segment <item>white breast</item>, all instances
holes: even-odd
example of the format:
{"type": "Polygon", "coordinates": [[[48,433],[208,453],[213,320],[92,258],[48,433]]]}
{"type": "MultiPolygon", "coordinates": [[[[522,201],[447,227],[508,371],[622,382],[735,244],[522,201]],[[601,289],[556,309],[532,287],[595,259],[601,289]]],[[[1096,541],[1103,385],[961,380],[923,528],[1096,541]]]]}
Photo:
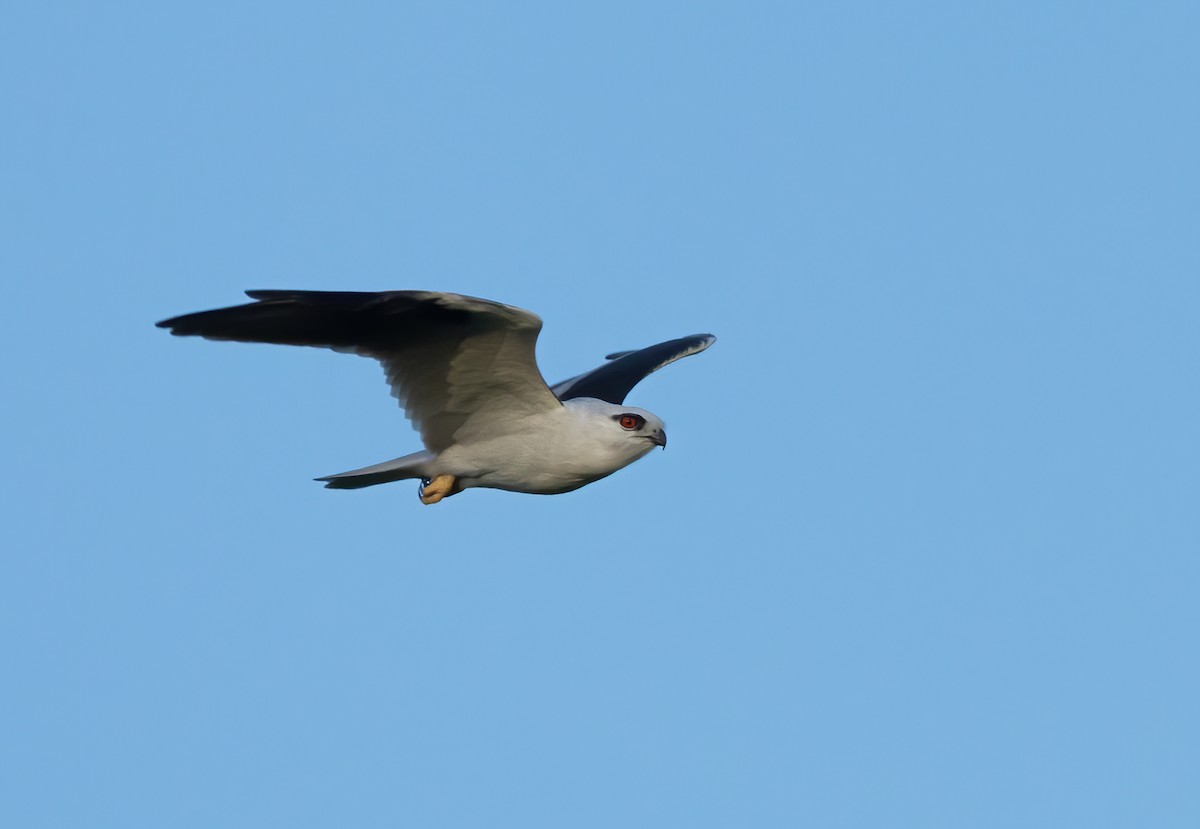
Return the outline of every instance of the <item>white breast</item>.
{"type": "Polygon", "coordinates": [[[503,433],[491,436],[477,435],[467,438],[442,452],[436,464],[438,474],[456,475],[464,487],[487,487],[528,493],[551,494],[569,491],[609,475],[648,453],[654,447],[651,442],[629,439],[615,424],[609,411],[613,405],[585,398],[568,401],[560,408],[503,425],[503,433]]]}

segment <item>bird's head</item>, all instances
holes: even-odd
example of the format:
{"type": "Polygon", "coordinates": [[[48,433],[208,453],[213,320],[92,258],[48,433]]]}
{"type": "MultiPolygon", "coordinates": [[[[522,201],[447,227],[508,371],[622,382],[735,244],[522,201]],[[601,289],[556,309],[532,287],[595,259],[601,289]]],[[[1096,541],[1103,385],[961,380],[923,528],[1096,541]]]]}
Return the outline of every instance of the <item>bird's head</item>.
{"type": "Polygon", "coordinates": [[[610,420],[619,428],[622,439],[638,442],[648,442],[651,446],[666,447],[667,439],[664,422],[651,412],[637,408],[621,406],[620,411],[610,414],[610,420]]]}
{"type": "Polygon", "coordinates": [[[656,446],[666,448],[667,438],[664,423],[658,416],[644,409],[588,398],[577,398],[566,402],[566,406],[580,410],[584,413],[589,424],[588,432],[591,440],[605,448],[611,455],[624,458],[625,464],[643,456],[656,446]]]}

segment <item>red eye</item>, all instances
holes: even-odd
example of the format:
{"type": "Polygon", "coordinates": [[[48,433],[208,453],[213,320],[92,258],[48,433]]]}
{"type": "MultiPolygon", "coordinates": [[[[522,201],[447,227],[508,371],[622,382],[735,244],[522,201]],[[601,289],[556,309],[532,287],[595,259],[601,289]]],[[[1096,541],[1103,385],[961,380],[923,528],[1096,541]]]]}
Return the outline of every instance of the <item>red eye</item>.
{"type": "Polygon", "coordinates": [[[641,419],[634,415],[627,414],[620,417],[619,422],[622,428],[628,430],[633,430],[639,427],[641,419]]]}

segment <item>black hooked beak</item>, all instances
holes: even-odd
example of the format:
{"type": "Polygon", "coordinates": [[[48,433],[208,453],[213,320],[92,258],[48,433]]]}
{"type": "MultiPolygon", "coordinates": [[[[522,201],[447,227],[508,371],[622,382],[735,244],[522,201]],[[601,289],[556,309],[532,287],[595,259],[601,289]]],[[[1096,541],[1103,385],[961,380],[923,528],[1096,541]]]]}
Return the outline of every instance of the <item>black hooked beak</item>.
{"type": "Polygon", "coordinates": [[[665,449],[667,442],[667,438],[665,430],[661,430],[653,435],[649,436],[649,439],[656,445],[665,449]]]}

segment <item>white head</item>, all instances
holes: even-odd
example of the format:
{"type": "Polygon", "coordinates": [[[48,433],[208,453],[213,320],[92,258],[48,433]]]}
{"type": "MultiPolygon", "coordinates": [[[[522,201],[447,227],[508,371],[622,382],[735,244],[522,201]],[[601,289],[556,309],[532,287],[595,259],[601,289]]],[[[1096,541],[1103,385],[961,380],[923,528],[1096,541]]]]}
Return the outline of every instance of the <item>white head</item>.
{"type": "Polygon", "coordinates": [[[656,446],[665,448],[667,441],[664,423],[659,417],[646,410],[621,404],[614,404],[592,398],[575,398],[564,402],[566,407],[576,410],[586,422],[589,441],[603,450],[609,456],[622,458],[623,466],[643,456],[656,446]]]}

